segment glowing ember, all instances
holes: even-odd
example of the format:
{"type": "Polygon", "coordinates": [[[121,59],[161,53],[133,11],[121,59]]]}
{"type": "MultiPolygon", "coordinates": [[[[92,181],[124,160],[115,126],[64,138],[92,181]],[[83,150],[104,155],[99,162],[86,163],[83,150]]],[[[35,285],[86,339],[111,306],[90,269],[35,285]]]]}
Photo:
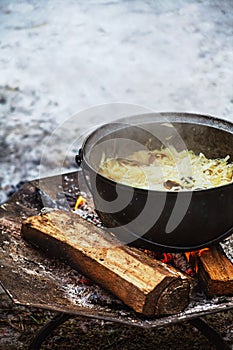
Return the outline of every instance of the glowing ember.
{"type": "Polygon", "coordinates": [[[172,254],[168,253],[163,253],[164,258],[161,260],[162,262],[167,263],[173,259],[173,258],[172,254]]]}
{"type": "Polygon", "coordinates": [[[147,255],[157,260],[159,260],[164,263],[166,263],[172,266],[177,268],[181,271],[191,276],[195,276],[195,271],[192,267],[184,253],[165,253],[147,250],[143,250],[147,255]]]}

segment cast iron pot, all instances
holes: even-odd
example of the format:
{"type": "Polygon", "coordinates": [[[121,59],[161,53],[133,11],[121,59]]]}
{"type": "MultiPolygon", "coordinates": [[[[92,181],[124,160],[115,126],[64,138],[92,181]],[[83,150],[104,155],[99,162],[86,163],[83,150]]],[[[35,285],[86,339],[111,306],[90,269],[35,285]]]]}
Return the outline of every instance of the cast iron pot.
{"type": "Polygon", "coordinates": [[[174,191],[159,191],[136,188],[113,181],[99,174],[98,169],[104,153],[106,157],[126,157],[133,152],[146,147],[153,149],[163,146],[173,145],[177,150],[187,149],[192,150],[197,154],[201,152],[209,158],[218,158],[230,155],[230,160],[233,161],[233,124],[214,117],[187,113],[151,113],[117,120],[116,122],[104,125],[98,128],[86,138],[79,153],[76,157],[77,164],[82,166],[83,172],[93,196],[96,210],[103,223],[110,231],[114,232],[123,243],[146,249],[165,251],[190,251],[209,246],[225,238],[233,233],[233,183],[213,188],[205,189],[174,191]]]}

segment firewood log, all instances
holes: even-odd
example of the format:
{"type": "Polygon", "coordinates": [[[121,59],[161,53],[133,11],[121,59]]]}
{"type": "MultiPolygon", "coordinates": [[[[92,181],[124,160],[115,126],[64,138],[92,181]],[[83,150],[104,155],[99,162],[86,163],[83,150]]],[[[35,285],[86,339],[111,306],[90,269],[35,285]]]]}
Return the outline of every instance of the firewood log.
{"type": "Polygon", "coordinates": [[[22,224],[22,236],[36,246],[44,250],[51,256],[63,259],[75,269],[76,269],[98,284],[112,293],[137,312],[147,316],[175,314],[184,310],[189,303],[190,279],[174,268],[154,259],[149,257],[143,252],[137,249],[126,246],[122,246],[118,240],[110,233],[93,225],[80,217],[76,213],[61,211],[54,211],[46,214],[27,218],[22,224]]]}
{"type": "Polygon", "coordinates": [[[199,259],[200,263],[198,272],[205,286],[207,294],[210,296],[219,295],[233,295],[233,265],[224,253],[220,245],[216,245],[200,253],[199,259]]]}

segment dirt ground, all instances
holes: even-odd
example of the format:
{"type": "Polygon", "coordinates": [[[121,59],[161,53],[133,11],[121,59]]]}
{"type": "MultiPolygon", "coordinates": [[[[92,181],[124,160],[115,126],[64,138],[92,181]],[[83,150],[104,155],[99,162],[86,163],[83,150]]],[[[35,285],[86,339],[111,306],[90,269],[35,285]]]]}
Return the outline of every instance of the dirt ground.
{"type": "MultiPolygon", "coordinates": [[[[207,350],[212,350],[216,348],[198,331],[186,322],[164,327],[160,327],[153,330],[146,330],[136,327],[132,327],[101,321],[96,321],[77,317],[71,319],[54,331],[53,335],[44,342],[41,349],[65,349],[94,349],[98,350],[103,349],[114,349],[118,350],[139,349],[184,350],[188,349],[207,350]]],[[[6,350],[26,349],[35,334],[54,314],[41,310],[12,305],[5,293],[0,295],[0,302],[2,310],[0,329],[1,333],[0,350],[6,350]]],[[[204,319],[221,334],[229,346],[233,347],[233,330],[232,321],[233,311],[206,316],[204,319]]]]}

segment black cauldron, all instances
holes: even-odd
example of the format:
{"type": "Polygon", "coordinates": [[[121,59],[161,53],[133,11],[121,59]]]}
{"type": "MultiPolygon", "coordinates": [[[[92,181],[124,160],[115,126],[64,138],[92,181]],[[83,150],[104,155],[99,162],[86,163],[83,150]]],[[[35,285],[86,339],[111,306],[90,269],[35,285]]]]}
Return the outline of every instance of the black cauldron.
{"type": "Polygon", "coordinates": [[[103,223],[110,231],[114,232],[123,243],[146,249],[167,251],[187,251],[196,250],[213,244],[229,236],[233,231],[233,183],[213,188],[205,189],[174,191],[159,191],[136,188],[113,181],[101,175],[98,171],[103,154],[107,157],[121,156],[126,157],[142,147],[160,148],[162,146],[172,145],[178,150],[186,149],[193,150],[197,155],[201,152],[209,158],[222,158],[229,154],[233,162],[233,123],[210,116],[186,113],[150,113],[121,119],[112,123],[103,125],[90,134],[83,143],[82,148],[76,158],[77,163],[82,165],[83,172],[92,193],[97,212],[103,223]]]}

